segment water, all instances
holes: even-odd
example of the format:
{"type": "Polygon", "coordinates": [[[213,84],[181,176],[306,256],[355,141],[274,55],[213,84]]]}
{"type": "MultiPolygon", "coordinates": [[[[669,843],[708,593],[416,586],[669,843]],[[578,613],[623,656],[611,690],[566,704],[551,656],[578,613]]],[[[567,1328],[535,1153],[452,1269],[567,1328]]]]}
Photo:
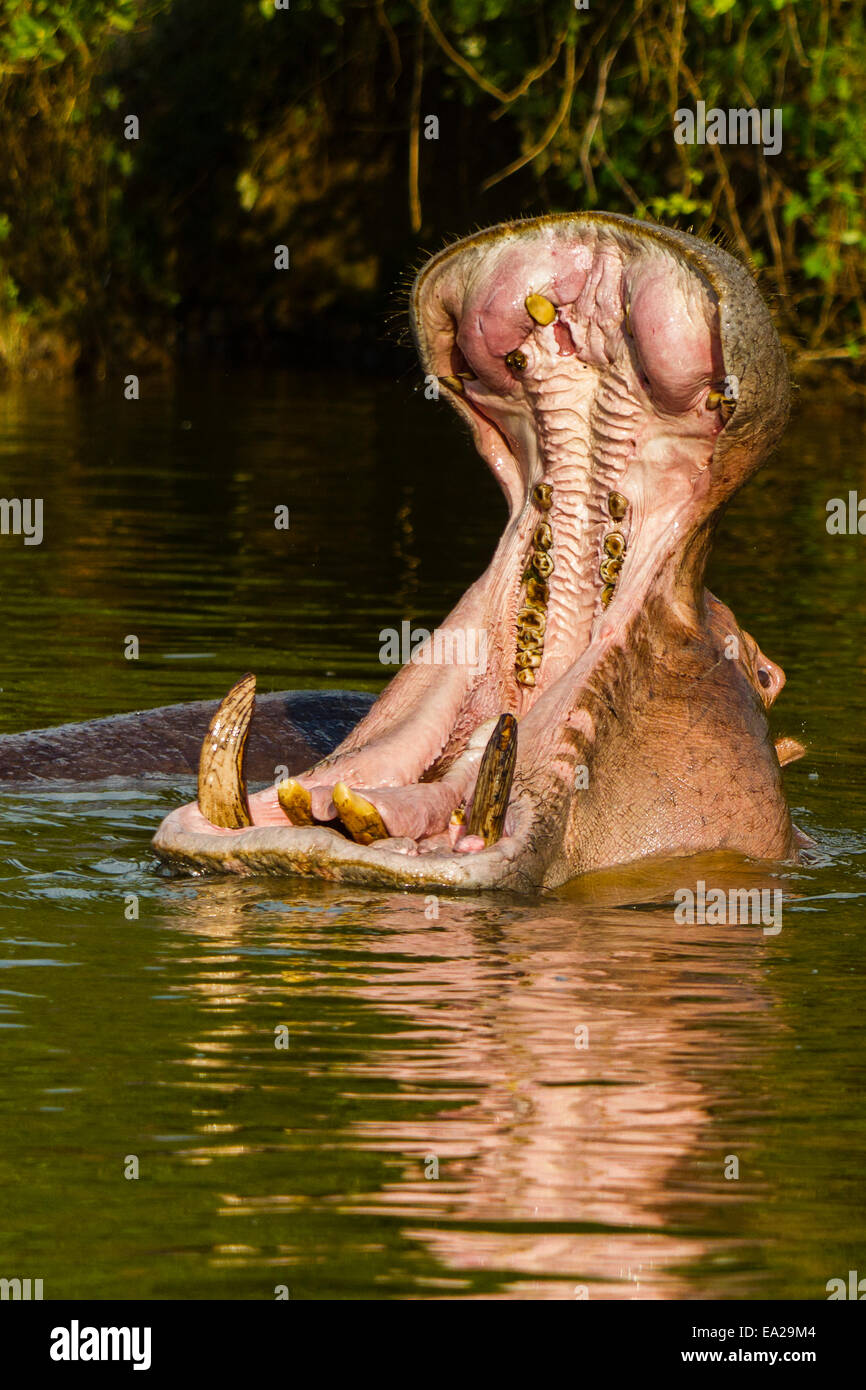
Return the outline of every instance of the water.
{"type": "MultiPolygon", "coordinates": [[[[270,1298],[284,1284],[293,1298],[357,1297],[633,1298],[825,1298],[826,1280],[866,1266],[863,959],[864,847],[863,538],[827,536],[825,502],[865,485],[860,418],[810,401],[792,427],[782,453],[732,507],[720,529],[710,584],[789,676],[772,725],[807,742],[809,755],[785,773],[797,821],[817,840],[813,864],[785,872],[719,860],[705,872],[785,888],[784,928],[776,937],[752,927],[677,926],[669,882],[694,883],[698,867],[610,874],[534,900],[440,898],[438,921],[420,897],[282,880],[172,879],[157,874],[148,839],[167,808],[190,796],[189,784],[6,792],[0,798],[0,1030],[3,1070],[0,1158],[0,1276],[44,1278],[45,1297],[270,1298]]],[[[0,396],[0,445],[6,496],[44,496],[46,537],[40,548],[2,537],[2,732],[219,694],[246,668],[258,671],[262,688],[381,687],[378,630],[407,618],[431,628],[483,566],[504,521],[504,504],[455,422],[404,383],[234,372],[146,384],[141,402],[53,385],[28,385],[0,396]],[[274,530],[275,506],[291,507],[290,531],[274,530]],[[139,660],[123,658],[128,636],[139,637],[139,660]]]]}

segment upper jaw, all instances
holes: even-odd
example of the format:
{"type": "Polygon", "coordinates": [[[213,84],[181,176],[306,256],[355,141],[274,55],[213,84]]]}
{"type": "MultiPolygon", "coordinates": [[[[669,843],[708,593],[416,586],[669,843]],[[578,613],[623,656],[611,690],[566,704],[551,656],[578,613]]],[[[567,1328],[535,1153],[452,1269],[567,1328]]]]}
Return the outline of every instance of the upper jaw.
{"type": "Polygon", "coordinates": [[[634,395],[658,420],[653,441],[642,440],[643,456],[660,462],[674,431],[665,436],[664,423],[673,423],[679,444],[686,428],[709,439],[702,467],[712,466],[704,519],[759,465],[783,431],[789,408],[788,374],[782,351],[749,270],[716,246],[672,230],[612,214],[555,214],[529,221],[503,224],[448,247],[425,265],[413,285],[410,304],[413,331],[424,372],[445,379],[448,399],[468,423],[478,448],[502,486],[513,515],[520,511],[544,467],[533,411],[519,375],[509,365],[509,356],[545,336],[557,339],[559,352],[573,347],[590,374],[608,373],[619,365],[634,376],[634,395]],[[526,303],[537,295],[552,305],[557,318],[551,326],[537,324],[526,303]],[[722,392],[736,393],[720,410],[706,408],[722,392]]]}

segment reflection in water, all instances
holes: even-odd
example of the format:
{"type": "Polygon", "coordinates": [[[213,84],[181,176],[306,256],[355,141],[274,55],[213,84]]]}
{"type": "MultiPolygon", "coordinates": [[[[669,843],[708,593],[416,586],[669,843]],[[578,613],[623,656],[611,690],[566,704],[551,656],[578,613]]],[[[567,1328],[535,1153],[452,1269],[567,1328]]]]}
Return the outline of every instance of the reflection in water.
{"type": "MultiPolygon", "coordinates": [[[[863,961],[864,727],[862,538],[826,535],[826,499],[865,489],[861,421],[810,402],[778,456],[725,514],[710,583],[789,676],[772,727],[803,740],[809,754],[785,772],[797,820],[818,842],[811,864],[779,871],[723,857],[598,874],[538,900],[441,898],[432,921],[426,898],[287,881],[165,878],[155,871],[148,838],[166,810],[190,796],[189,786],[50,788],[0,794],[0,1033],[4,1048],[0,1161],[5,1270],[45,1278],[46,1297],[269,1298],[281,1282],[297,1297],[599,1298],[824,1297],[827,1279],[866,1266],[863,961]],[[785,889],[784,929],[676,925],[672,894],[697,882],[785,889]],[[140,1157],[141,1181],[123,1179],[124,1155],[140,1157]]],[[[151,385],[134,412],[111,392],[29,387],[0,396],[0,440],[7,496],[45,495],[43,546],[0,545],[5,672],[0,717],[8,730],[222,693],[243,669],[257,669],[264,687],[382,686],[378,631],[406,620],[432,629],[488,560],[505,515],[496,487],[446,413],[407,388],[324,377],[219,372],[151,385]],[[122,659],[124,634],[140,635],[140,661],[122,659]],[[274,530],[274,505],[290,506],[290,531],[274,530]]]]}
{"type": "MultiPolygon", "coordinates": [[[[760,1240],[743,1215],[757,1190],[747,1171],[734,1183],[723,1176],[729,1154],[744,1159],[741,1128],[713,1113],[723,1097],[742,1096],[754,1086],[753,1057],[768,1058],[785,1028],[765,977],[767,941],[756,928],[673,927],[671,907],[597,910],[554,901],[543,907],[442,898],[437,921],[427,921],[424,898],[389,894],[372,905],[363,898],[330,911],[328,940],[341,968],[311,971],[304,959],[311,928],[288,904],[258,903],[268,912],[272,975],[250,974],[250,911],[248,886],[217,882],[195,888],[184,929],[220,944],[209,971],[181,987],[204,998],[221,1020],[194,1041],[197,1069],[218,1068],[222,1086],[248,1052],[249,1036],[224,1014],[278,1003],[294,1039],[286,1064],[298,1065],[291,1013],[303,997],[315,998],[324,1019],[334,1011],[349,1033],[339,1066],[341,1099],[350,1104],[345,1124],[330,1131],[328,1144],[339,1150],[383,1155],[384,1178],[376,1187],[326,1197],[343,1214],[394,1219],[462,1287],[468,1272],[487,1271],[511,1296],[684,1298],[694,1294],[694,1268],[715,1269],[728,1297],[750,1289],[745,1272],[763,1264],[760,1240]]],[[[299,1205],[300,1196],[281,1182],[275,1190],[220,1193],[220,1212],[261,1225],[299,1205]]],[[[334,1072],[314,1051],[303,1065],[305,1087],[334,1072]]],[[[221,1156],[248,1152],[233,1132],[218,1145],[221,1156]]],[[[213,1140],[182,1150],[189,1160],[214,1156],[213,1140]]],[[[291,1123],[282,1142],[291,1150],[291,1123]]],[[[772,881],[752,870],[752,882],[772,881]]]]}

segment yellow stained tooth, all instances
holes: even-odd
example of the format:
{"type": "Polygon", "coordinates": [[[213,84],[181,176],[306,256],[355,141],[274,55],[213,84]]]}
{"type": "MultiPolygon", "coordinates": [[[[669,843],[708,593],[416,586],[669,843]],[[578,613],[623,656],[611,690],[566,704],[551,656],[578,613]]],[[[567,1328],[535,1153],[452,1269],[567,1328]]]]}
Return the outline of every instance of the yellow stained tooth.
{"type": "Polygon", "coordinates": [[[546,551],[550,549],[553,543],[553,534],[552,529],[548,522],[542,522],[538,526],[535,531],[533,538],[533,543],[536,547],[546,551]]]}
{"type": "Polygon", "coordinates": [[[549,586],[543,579],[530,576],[526,584],[525,594],[527,606],[534,607],[545,607],[549,599],[549,586]]]}
{"type": "MultiPolygon", "coordinates": [[[[514,714],[505,713],[500,718],[485,748],[479,767],[467,828],[469,834],[482,836],[487,847],[501,838],[508,807],[516,762],[518,724],[514,714]]],[[[518,678],[531,675],[531,672],[518,672],[518,678]]]]}
{"type": "Polygon", "coordinates": [[[617,586],[613,583],[607,583],[603,589],[601,596],[602,606],[606,608],[609,604],[614,595],[617,586]]]}
{"type": "Polygon", "coordinates": [[[277,793],[279,804],[294,826],[309,826],[313,824],[311,792],[296,779],[291,778],[283,781],[277,786],[277,793]]]}
{"type": "Polygon", "coordinates": [[[533,488],[532,497],[533,501],[538,508],[544,511],[550,510],[552,503],[552,499],[553,489],[551,485],[546,483],[539,483],[533,488]]]}
{"type": "Polygon", "coordinates": [[[541,651],[537,650],[529,650],[527,649],[519,652],[515,661],[516,668],[521,669],[537,669],[541,663],[541,651]]]}
{"type": "Polygon", "coordinates": [[[711,390],[706,399],[706,408],[710,410],[715,410],[720,407],[724,399],[724,392],[716,390],[711,390]]]}
{"type": "Polygon", "coordinates": [[[517,617],[518,627],[528,631],[535,630],[539,635],[543,633],[546,627],[546,614],[539,609],[524,607],[518,611],[517,617]]]}
{"type": "Polygon", "coordinates": [[[605,581],[614,582],[622,569],[622,559],[606,558],[602,563],[600,567],[600,575],[605,581]]]}
{"type": "Polygon", "coordinates": [[[535,673],[531,669],[523,668],[516,671],[516,680],[523,685],[533,687],[536,683],[535,673]]]}
{"type": "Polygon", "coordinates": [[[438,379],[440,383],[451,390],[456,394],[463,394],[465,389],[462,380],[457,376],[440,376],[438,379]]]}
{"type": "Polygon", "coordinates": [[[455,826],[459,826],[465,823],[466,816],[465,811],[465,802],[454,809],[451,814],[449,823],[455,826]]]}
{"type": "Polygon", "coordinates": [[[516,372],[522,372],[525,368],[527,364],[527,360],[525,354],[517,348],[507,354],[504,360],[509,369],[516,372]]]}
{"type": "Polygon", "coordinates": [[[535,322],[543,326],[549,325],[556,317],[556,306],[544,296],[537,294],[530,294],[525,301],[525,308],[535,322]]]}
{"type": "Polygon", "coordinates": [[[550,554],[542,550],[532,552],[532,566],[542,579],[547,580],[554,571],[554,562],[550,554]]]}
{"type": "Polygon", "coordinates": [[[615,559],[622,557],[626,549],[625,537],[619,532],[615,531],[607,535],[604,539],[603,548],[606,555],[615,559]]]}
{"type": "Polygon", "coordinates": [[[518,630],[517,639],[517,647],[519,651],[537,651],[539,654],[543,649],[543,636],[539,633],[535,631],[530,631],[525,630],[518,630]]]}
{"type": "Polygon", "coordinates": [[[608,499],[608,507],[611,517],[615,520],[620,520],[624,517],[629,506],[628,499],[624,497],[621,493],[614,491],[609,494],[608,499]]]}
{"type": "Polygon", "coordinates": [[[252,822],[247,794],[245,774],[245,748],[255,701],[256,677],[248,672],[231,689],[214,714],[203,740],[199,762],[197,796],[199,811],[213,825],[221,828],[234,829],[250,826],[252,822]]]}
{"type": "Polygon", "coordinates": [[[377,840],[389,838],[389,833],[376,807],[358,793],[349,788],[345,782],[338,782],[333,788],[331,794],[340,819],[355,841],[363,845],[368,845],[377,840]]]}

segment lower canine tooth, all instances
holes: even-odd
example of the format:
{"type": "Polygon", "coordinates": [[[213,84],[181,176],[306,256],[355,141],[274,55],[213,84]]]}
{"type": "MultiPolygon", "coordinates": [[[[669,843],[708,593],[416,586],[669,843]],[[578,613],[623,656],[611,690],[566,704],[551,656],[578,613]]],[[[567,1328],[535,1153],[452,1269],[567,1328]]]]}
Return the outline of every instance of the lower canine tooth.
{"type": "Polygon", "coordinates": [[[311,826],[313,822],[311,792],[297,780],[293,778],[282,781],[277,788],[277,797],[280,805],[294,826],[311,826]]]}
{"type": "Polygon", "coordinates": [[[376,840],[389,838],[389,833],[376,807],[358,793],[349,788],[345,782],[339,782],[333,787],[331,795],[341,821],[357,843],[365,845],[371,844],[376,840]]]}
{"type": "MultiPolygon", "coordinates": [[[[467,831],[471,835],[480,835],[488,846],[498,841],[501,836],[510,795],[516,761],[517,741],[517,722],[513,714],[507,713],[500,717],[483,753],[476,784],[467,831]]],[[[522,683],[534,684],[534,677],[530,671],[520,671],[517,679],[524,676],[532,678],[522,683]]]]}
{"type": "Polygon", "coordinates": [[[256,677],[248,672],[232,687],[212,718],[203,742],[200,756],[198,778],[198,806],[203,816],[213,825],[221,828],[234,829],[250,826],[252,822],[247,796],[244,768],[245,747],[255,701],[256,677]]]}

